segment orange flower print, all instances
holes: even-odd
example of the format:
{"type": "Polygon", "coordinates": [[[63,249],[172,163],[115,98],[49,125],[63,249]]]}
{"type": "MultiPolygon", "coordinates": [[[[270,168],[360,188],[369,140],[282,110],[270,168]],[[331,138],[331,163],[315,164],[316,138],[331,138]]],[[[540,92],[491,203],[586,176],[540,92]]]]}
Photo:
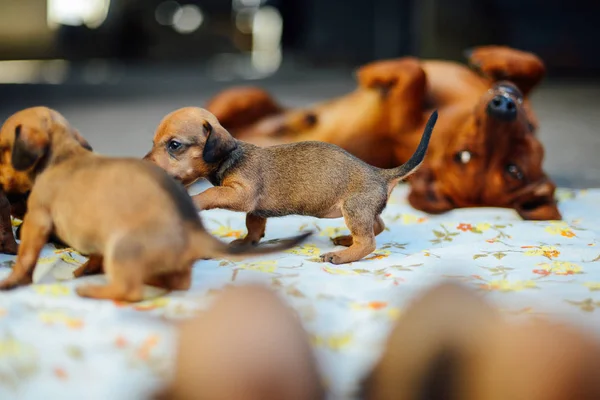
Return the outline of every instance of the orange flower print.
{"type": "Polygon", "coordinates": [[[470,224],[460,223],[457,227],[456,229],[460,230],[464,232],[466,232],[471,231],[472,227],[472,225],[470,224]]]}
{"type": "Polygon", "coordinates": [[[551,271],[542,269],[536,269],[532,271],[534,272],[532,273],[538,274],[544,276],[546,276],[551,275],[551,271]]]}
{"type": "Polygon", "coordinates": [[[575,234],[572,230],[568,229],[566,229],[561,231],[561,236],[562,236],[566,237],[571,238],[575,236],[575,234]]]}
{"type": "Polygon", "coordinates": [[[62,380],[66,380],[68,377],[67,373],[66,372],[63,368],[59,367],[56,367],[54,370],[54,374],[58,379],[62,380]]]}

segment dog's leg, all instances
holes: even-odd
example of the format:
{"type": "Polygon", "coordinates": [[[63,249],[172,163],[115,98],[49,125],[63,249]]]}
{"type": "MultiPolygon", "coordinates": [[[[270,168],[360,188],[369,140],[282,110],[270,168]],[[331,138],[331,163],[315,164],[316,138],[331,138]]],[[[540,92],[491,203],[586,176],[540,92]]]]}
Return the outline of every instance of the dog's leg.
{"type": "Polygon", "coordinates": [[[7,254],[17,254],[18,246],[13,233],[11,218],[11,205],[4,192],[0,190],[0,252],[7,254]]]}
{"type": "Polygon", "coordinates": [[[232,245],[243,245],[247,243],[250,243],[254,245],[257,245],[259,241],[263,238],[265,234],[266,224],[267,219],[255,215],[249,212],[246,216],[246,225],[248,233],[243,239],[239,239],[235,240],[230,243],[232,245]]]}
{"type": "Polygon", "coordinates": [[[107,262],[105,266],[109,283],[105,285],[85,285],[77,287],[76,291],[80,296],[85,297],[99,299],[106,299],[120,301],[136,302],[143,300],[143,285],[140,278],[140,273],[135,269],[143,269],[135,261],[128,263],[113,263],[107,262]]]}
{"type": "Polygon", "coordinates": [[[411,57],[406,57],[398,59],[373,62],[360,68],[357,73],[358,82],[361,87],[367,89],[374,89],[380,91],[382,99],[390,117],[390,128],[391,132],[397,132],[403,127],[419,124],[423,118],[422,109],[426,91],[426,75],[418,59],[411,57]]]}
{"type": "Polygon", "coordinates": [[[210,188],[203,192],[192,197],[193,202],[199,210],[208,210],[217,208],[226,209],[234,211],[250,212],[253,208],[248,195],[241,188],[224,186],[210,188]]]}
{"type": "Polygon", "coordinates": [[[369,213],[369,210],[365,210],[365,204],[368,204],[368,199],[357,197],[346,200],[342,207],[342,211],[344,218],[353,238],[353,242],[351,246],[341,251],[326,253],[320,256],[321,260],[335,264],[340,264],[358,261],[375,250],[376,246],[374,231],[375,221],[375,216],[369,213]]]}
{"type": "Polygon", "coordinates": [[[0,282],[0,289],[10,289],[20,285],[29,284],[32,282],[33,271],[43,247],[47,242],[53,226],[51,216],[45,211],[38,208],[30,211],[25,217],[23,224],[22,239],[15,264],[10,275],[4,281],[0,282]]]}
{"type": "Polygon", "coordinates": [[[502,46],[485,46],[478,47],[468,52],[469,63],[471,67],[485,77],[493,81],[509,80],[518,86],[525,96],[542,80],[545,74],[545,68],[543,62],[534,54],[502,46]]]}
{"type": "Polygon", "coordinates": [[[148,285],[169,290],[187,290],[191,287],[192,279],[192,268],[190,267],[183,271],[179,271],[161,275],[153,277],[145,282],[148,285]]]}
{"type": "Polygon", "coordinates": [[[103,264],[108,283],[104,285],[87,285],[79,286],[76,290],[79,295],[83,297],[121,301],[135,302],[143,300],[144,279],[147,272],[151,270],[150,265],[139,265],[145,263],[151,264],[155,261],[148,257],[155,257],[159,254],[161,249],[155,249],[150,254],[143,252],[147,247],[147,243],[144,243],[142,238],[132,235],[132,236],[120,238],[116,240],[114,245],[109,247],[107,251],[104,255],[103,264]]]}
{"type": "MultiPolygon", "coordinates": [[[[335,245],[339,245],[348,247],[352,245],[353,243],[352,235],[344,235],[333,238],[332,240],[335,245]]],[[[385,229],[385,225],[383,221],[380,216],[377,216],[374,226],[374,236],[379,235],[385,229]]]]}
{"type": "Polygon", "coordinates": [[[86,275],[90,275],[100,273],[102,273],[103,267],[103,257],[99,255],[90,255],[88,260],[78,268],[72,272],[75,279],[76,278],[86,275]]]}

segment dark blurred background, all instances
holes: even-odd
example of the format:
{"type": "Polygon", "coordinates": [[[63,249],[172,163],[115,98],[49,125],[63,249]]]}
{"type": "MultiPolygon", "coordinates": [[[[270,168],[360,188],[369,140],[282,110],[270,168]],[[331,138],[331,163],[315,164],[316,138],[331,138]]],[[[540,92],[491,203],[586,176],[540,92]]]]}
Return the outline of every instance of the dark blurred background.
{"type": "Polygon", "coordinates": [[[153,131],[164,114],[184,105],[203,105],[209,97],[225,87],[240,84],[258,84],[270,90],[286,105],[305,105],[346,93],[354,88],[353,69],[371,60],[409,55],[463,61],[464,50],[477,45],[502,44],[537,53],[545,61],[550,74],[534,97],[536,110],[541,120],[541,137],[546,145],[547,169],[562,186],[600,186],[600,136],[597,132],[600,121],[596,106],[600,92],[599,2],[587,0],[554,1],[528,0],[163,0],[0,0],[0,119],[21,108],[39,104],[57,108],[79,128],[97,150],[106,154],[139,156],[147,152],[153,131]]]}

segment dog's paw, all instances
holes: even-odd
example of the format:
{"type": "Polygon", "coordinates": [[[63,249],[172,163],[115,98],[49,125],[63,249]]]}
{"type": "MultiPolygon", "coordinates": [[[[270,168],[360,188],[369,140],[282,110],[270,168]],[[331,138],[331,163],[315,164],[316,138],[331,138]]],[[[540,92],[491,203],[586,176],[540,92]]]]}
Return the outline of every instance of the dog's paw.
{"type": "Polygon", "coordinates": [[[335,252],[331,252],[329,253],[325,253],[320,256],[320,260],[323,262],[328,262],[334,264],[340,264],[344,263],[344,260],[335,252]]]}

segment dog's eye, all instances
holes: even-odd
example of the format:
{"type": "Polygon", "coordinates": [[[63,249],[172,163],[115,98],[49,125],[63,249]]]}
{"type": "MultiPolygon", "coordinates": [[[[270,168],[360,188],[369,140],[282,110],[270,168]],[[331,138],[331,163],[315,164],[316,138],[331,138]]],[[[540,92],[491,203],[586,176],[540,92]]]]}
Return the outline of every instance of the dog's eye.
{"type": "Polygon", "coordinates": [[[464,150],[455,154],[454,158],[455,162],[459,163],[460,164],[468,164],[471,160],[472,156],[471,152],[464,150]]]}
{"type": "Polygon", "coordinates": [[[506,171],[508,175],[515,179],[520,180],[522,180],[524,176],[522,172],[516,165],[512,164],[508,164],[506,167],[506,171]]]}
{"type": "Polygon", "coordinates": [[[172,139],[167,144],[168,151],[175,152],[181,149],[183,145],[182,144],[182,143],[176,140],[172,139]]]}

